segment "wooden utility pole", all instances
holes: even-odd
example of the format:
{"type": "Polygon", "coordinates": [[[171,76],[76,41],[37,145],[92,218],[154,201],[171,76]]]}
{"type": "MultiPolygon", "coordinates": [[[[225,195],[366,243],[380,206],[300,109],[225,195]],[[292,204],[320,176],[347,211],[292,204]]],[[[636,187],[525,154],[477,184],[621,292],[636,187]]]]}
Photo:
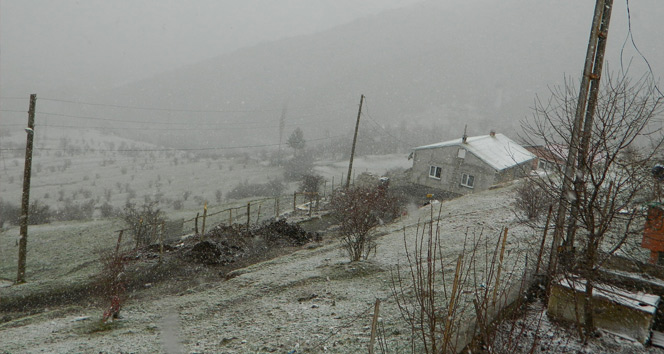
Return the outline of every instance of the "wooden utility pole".
{"type": "Polygon", "coordinates": [[[571,212],[572,217],[568,228],[565,243],[565,252],[572,252],[574,248],[575,234],[577,229],[575,216],[578,212],[580,200],[580,195],[584,186],[586,173],[588,169],[588,152],[590,141],[592,137],[592,129],[594,121],[594,115],[596,110],[605,51],[607,40],[613,0],[605,0],[603,13],[598,36],[596,54],[594,60],[593,70],[591,77],[590,91],[585,116],[577,160],[577,172],[575,173],[574,188],[575,201],[572,203],[571,212]]]}
{"type": "Polygon", "coordinates": [[[356,123],[354,135],[352,147],[348,171],[346,183],[346,188],[349,188],[351,180],[351,174],[354,156],[359,126],[364,96],[362,93],[356,123]]]}
{"type": "Polygon", "coordinates": [[[279,125],[279,136],[278,157],[278,166],[282,166],[282,145],[283,135],[285,127],[285,122],[287,109],[287,105],[285,104],[284,104],[280,118],[279,125]]]}
{"type": "Polygon", "coordinates": [[[31,94],[30,99],[28,115],[28,127],[26,128],[27,136],[26,150],[24,170],[24,176],[22,196],[22,202],[20,222],[20,231],[17,280],[16,283],[25,283],[27,243],[28,231],[29,203],[30,184],[34,131],[35,110],[36,102],[36,94],[31,94]]]}
{"type": "MultiPolygon", "coordinates": [[[[567,214],[567,206],[572,192],[571,188],[573,179],[576,174],[577,160],[580,149],[580,141],[579,137],[582,133],[584,117],[592,113],[587,108],[589,90],[591,81],[599,83],[600,76],[595,74],[594,68],[601,70],[603,60],[605,43],[600,45],[599,41],[600,37],[605,42],[608,35],[608,27],[613,0],[596,0],[596,4],[594,14],[580,88],[578,102],[569,143],[569,149],[564,171],[564,176],[558,206],[549,265],[549,275],[556,271],[559,249],[564,231],[567,214]]],[[[583,132],[584,137],[591,132],[583,132]]]]}

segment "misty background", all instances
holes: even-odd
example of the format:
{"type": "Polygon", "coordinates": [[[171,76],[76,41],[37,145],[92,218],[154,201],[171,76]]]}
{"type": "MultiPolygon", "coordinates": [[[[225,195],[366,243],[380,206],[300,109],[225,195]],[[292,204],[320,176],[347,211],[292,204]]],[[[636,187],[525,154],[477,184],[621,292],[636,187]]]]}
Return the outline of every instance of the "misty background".
{"type": "MultiPolygon", "coordinates": [[[[279,143],[279,123],[284,119],[284,140],[298,126],[310,142],[350,144],[361,93],[366,96],[362,134],[374,142],[396,142],[401,153],[411,147],[459,137],[467,124],[469,135],[483,135],[494,129],[516,139],[521,120],[531,115],[534,97],[547,97],[549,87],[563,84],[566,77],[576,84],[582,70],[595,1],[457,0],[370,0],[357,2],[346,0],[156,1],[30,1],[4,0],[0,2],[0,130],[21,130],[25,124],[29,93],[37,93],[36,130],[50,127],[71,128],[92,127],[130,138],[177,148],[273,147],[279,143]]],[[[663,32],[664,5],[658,0],[618,1],[614,5],[605,66],[612,73],[628,67],[635,78],[651,71],[657,80],[664,71],[664,45],[659,34],[663,32]],[[627,7],[632,20],[630,37],[627,7]]]]}

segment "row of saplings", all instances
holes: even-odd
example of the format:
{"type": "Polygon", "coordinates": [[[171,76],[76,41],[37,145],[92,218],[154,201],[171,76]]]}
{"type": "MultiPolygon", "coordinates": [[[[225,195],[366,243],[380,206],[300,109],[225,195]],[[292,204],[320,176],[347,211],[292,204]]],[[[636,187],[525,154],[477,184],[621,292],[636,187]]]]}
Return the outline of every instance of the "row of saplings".
{"type": "MultiPolygon", "coordinates": [[[[239,259],[257,256],[256,260],[269,249],[278,247],[301,246],[313,240],[320,241],[320,234],[304,231],[299,225],[287,223],[284,219],[269,221],[256,228],[248,230],[242,225],[218,225],[204,235],[196,235],[187,239],[175,246],[165,244],[164,249],[187,261],[211,265],[227,265],[239,259]]],[[[402,214],[403,205],[398,198],[388,192],[388,185],[362,186],[335,191],[330,202],[330,209],[338,224],[341,246],[347,253],[351,261],[365,260],[376,246],[374,230],[377,226],[392,220],[402,214]]],[[[136,242],[137,247],[130,251],[120,252],[119,247],[113,252],[102,257],[103,266],[99,278],[104,303],[108,305],[103,317],[103,322],[119,317],[120,308],[126,299],[128,266],[130,262],[146,257],[154,257],[160,246],[154,245],[156,232],[153,225],[161,225],[163,219],[162,212],[157,208],[155,203],[146,203],[140,209],[131,203],[126,206],[123,216],[136,242]]]]}

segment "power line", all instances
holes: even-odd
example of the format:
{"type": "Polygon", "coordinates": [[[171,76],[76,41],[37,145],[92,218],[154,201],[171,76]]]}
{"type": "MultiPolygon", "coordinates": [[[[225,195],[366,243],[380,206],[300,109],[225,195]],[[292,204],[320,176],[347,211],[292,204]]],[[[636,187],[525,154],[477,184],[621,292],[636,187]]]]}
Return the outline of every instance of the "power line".
{"type": "MultiPolygon", "coordinates": [[[[224,110],[220,109],[212,110],[181,108],[169,108],[155,107],[137,106],[101,103],[89,102],[70,100],[50,98],[41,98],[39,100],[56,102],[69,103],[83,105],[130,109],[153,111],[178,112],[199,113],[238,113],[261,112],[274,112],[281,111],[283,108],[265,109],[246,109],[224,110]]],[[[324,106],[338,106],[338,103],[331,103],[326,105],[316,105],[296,107],[289,107],[292,109],[305,109],[324,106]]]]}
{"type": "Polygon", "coordinates": [[[385,134],[401,143],[402,144],[407,147],[409,147],[413,146],[413,144],[407,143],[396,137],[390,133],[377,122],[369,113],[369,108],[367,104],[365,103],[366,108],[365,113],[362,113],[379,128],[384,131],[385,134]]]}
{"type": "MultiPolygon", "coordinates": [[[[648,60],[638,47],[635,42],[632,30],[631,19],[631,12],[630,7],[629,0],[626,0],[626,7],[628,27],[628,32],[620,51],[620,59],[621,69],[624,73],[623,60],[623,53],[628,39],[631,41],[632,45],[637,52],[646,64],[651,75],[651,77],[655,78],[655,76],[650,63],[648,60]]],[[[655,82],[652,83],[656,91],[664,98],[664,95],[655,82]]]]}
{"type": "MultiPolygon", "coordinates": [[[[88,126],[67,125],[49,124],[41,124],[37,127],[47,127],[64,128],[82,130],[94,129],[107,130],[122,130],[145,131],[170,131],[174,132],[185,131],[217,131],[240,130],[263,128],[276,128],[279,126],[271,126],[263,125],[259,127],[231,127],[203,128],[205,127],[197,128],[145,128],[123,127],[88,126]]],[[[317,124],[316,122],[307,122],[309,123],[290,124],[286,127],[293,127],[317,124]]],[[[15,127],[24,126],[23,124],[0,124],[0,127],[7,127],[11,126],[15,127]]]]}
{"type": "MultiPolygon", "coordinates": [[[[90,116],[74,115],[39,111],[35,113],[50,116],[92,120],[117,122],[141,124],[162,125],[183,125],[190,126],[193,124],[204,125],[202,124],[213,125],[221,124],[226,125],[240,125],[263,124],[266,122],[257,120],[245,122],[225,122],[203,123],[181,122],[164,122],[142,121],[106,118],[90,116]]],[[[311,114],[292,116],[294,118],[301,118],[315,116],[319,114],[311,114]]],[[[303,123],[289,125],[292,126],[299,125],[303,123]]],[[[326,111],[330,113],[335,111],[326,111]]],[[[314,123],[305,123],[309,125],[314,123]]],[[[271,127],[278,127],[276,126],[268,126],[271,127]]]]}
{"type": "Polygon", "coordinates": [[[7,99],[24,100],[29,100],[29,98],[23,97],[19,97],[5,96],[1,96],[0,99],[7,99]]]}
{"type": "MultiPolygon", "coordinates": [[[[156,152],[167,151],[171,152],[184,151],[209,151],[218,150],[241,149],[248,148],[271,147],[279,146],[278,142],[277,144],[263,144],[239,146],[218,147],[200,148],[161,148],[139,149],[86,149],[85,152],[156,152]]],[[[49,151],[67,151],[70,149],[58,148],[45,148],[37,148],[34,150],[49,151]]],[[[318,141],[338,138],[343,136],[342,134],[337,136],[333,136],[307,140],[310,141],[318,141]]],[[[16,151],[23,150],[25,149],[4,148],[0,148],[0,151],[16,151]]]]}

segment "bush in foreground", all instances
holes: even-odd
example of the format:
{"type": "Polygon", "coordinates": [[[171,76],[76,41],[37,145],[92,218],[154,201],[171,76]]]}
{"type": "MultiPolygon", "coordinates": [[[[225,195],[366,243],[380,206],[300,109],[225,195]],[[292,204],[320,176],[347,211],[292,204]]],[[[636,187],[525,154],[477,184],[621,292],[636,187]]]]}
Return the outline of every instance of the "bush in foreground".
{"type": "Polygon", "coordinates": [[[348,254],[352,262],[367,258],[371,251],[375,249],[375,236],[373,232],[375,227],[398,217],[402,211],[402,207],[397,198],[389,194],[385,185],[375,187],[355,187],[339,191],[334,194],[331,201],[331,205],[334,217],[339,221],[342,235],[342,245],[348,254]]]}

